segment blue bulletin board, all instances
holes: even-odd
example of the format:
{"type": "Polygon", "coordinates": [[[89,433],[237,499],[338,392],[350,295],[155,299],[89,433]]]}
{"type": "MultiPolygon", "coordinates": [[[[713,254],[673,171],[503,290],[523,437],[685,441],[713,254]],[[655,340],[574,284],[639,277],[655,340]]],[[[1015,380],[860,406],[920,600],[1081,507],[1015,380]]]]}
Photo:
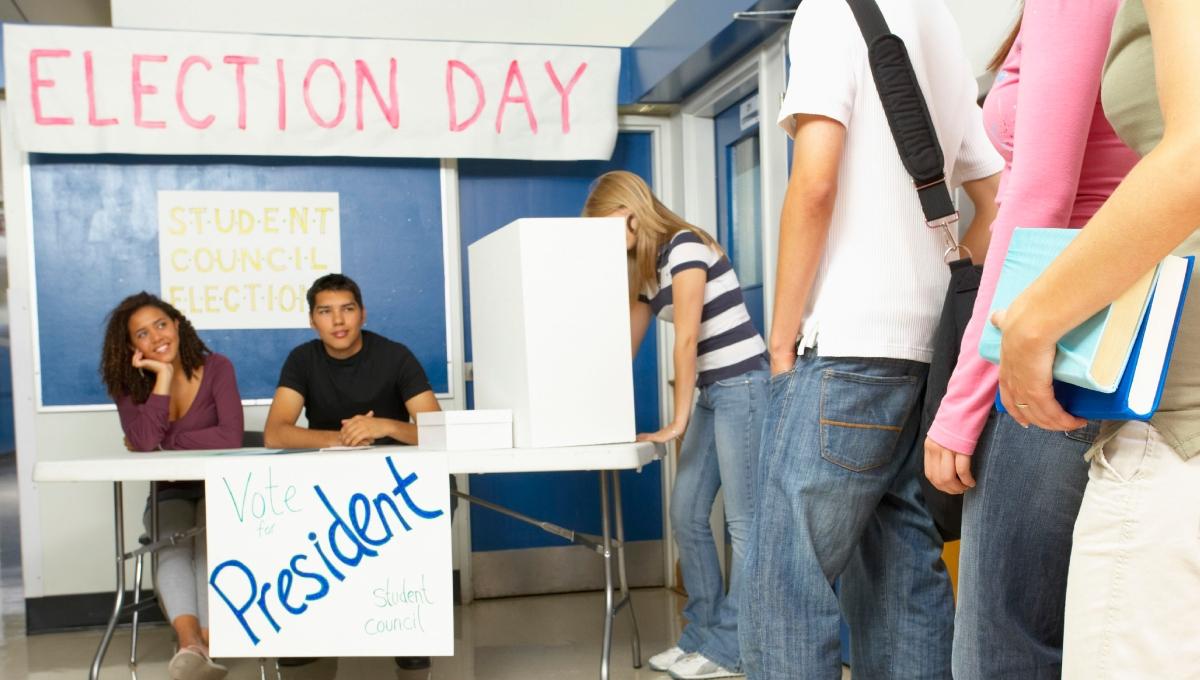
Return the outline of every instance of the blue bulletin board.
{"type": "MultiPolygon", "coordinates": [[[[111,404],[99,378],[98,367],[106,314],[124,297],[141,290],[160,293],[157,194],[159,190],[333,192],[339,195],[342,270],[362,287],[369,329],[407,345],[420,360],[436,393],[449,392],[446,285],[439,161],[433,160],[85,155],[31,154],[32,222],[36,287],[36,321],[42,407],[93,406],[111,404]]],[[[316,336],[310,328],[260,330],[200,330],[201,337],[212,350],[227,355],[235,366],[243,399],[271,398],[282,362],[293,347],[316,336]]]]}

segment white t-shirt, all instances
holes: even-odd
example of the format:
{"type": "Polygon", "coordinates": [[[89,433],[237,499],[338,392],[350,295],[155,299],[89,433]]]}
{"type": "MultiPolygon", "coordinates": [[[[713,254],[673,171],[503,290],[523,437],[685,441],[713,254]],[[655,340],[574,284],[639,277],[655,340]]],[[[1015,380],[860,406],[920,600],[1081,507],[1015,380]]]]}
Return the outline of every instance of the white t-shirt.
{"type": "MultiPolygon", "coordinates": [[[[790,134],[794,134],[793,114],[815,114],[836,120],[847,128],[828,242],[805,315],[802,347],[814,347],[824,356],[886,357],[928,362],[932,353],[932,341],[949,278],[941,234],[927,227],[911,176],[905,171],[886,120],[869,67],[865,43],[846,0],[806,0],[800,4],[792,24],[789,43],[790,69],[788,86],[778,122],[790,134]]],[[[987,139],[976,100],[978,94],[955,22],[941,0],[880,0],[879,4],[892,32],[904,40],[942,146],[951,190],[965,182],[1001,172],[1004,162],[987,139]]]]}

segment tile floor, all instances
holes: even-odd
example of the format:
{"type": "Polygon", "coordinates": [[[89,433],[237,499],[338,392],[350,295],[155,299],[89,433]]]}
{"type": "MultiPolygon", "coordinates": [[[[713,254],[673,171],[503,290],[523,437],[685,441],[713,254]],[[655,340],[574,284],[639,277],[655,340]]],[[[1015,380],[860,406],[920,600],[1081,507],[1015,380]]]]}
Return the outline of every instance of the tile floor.
{"type": "MultiPolygon", "coordinates": [[[[601,593],[575,594],[482,601],[456,609],[456,657],[435,659],[431,671],[399,671],[391,659],[348,658],[322,661],[304,668],[285,669],[284,678],[297,680],[378,678],[467,680],[533,678],[579,679],[598,676],[603,601],[601,593]]],[[[25,637],[21,616],[5,614],[0,651],[0,677],[7,679],[54,680],[85,677],[100,635],[97,630],[25,637]]],[[[101,678],[164,679],[171,648],[170,629],[161,625],[142,629],[139,660],[135,671],[128,666],[129,629],[118,632],[107,658],[101,678]]],[[[677,629],[678,596],[660,588],[635,592],[635,603],[642,632],[644,657],[670,645],[672,632],[677,629]]],[[[630,627],[623,621],[615,630],[612,680],[629,680],[667,677],[646,668],[631,668],[630,627]]],[[[247,680],[260,677],[257,659],[230,660],[230,680],[247,680]]]]}

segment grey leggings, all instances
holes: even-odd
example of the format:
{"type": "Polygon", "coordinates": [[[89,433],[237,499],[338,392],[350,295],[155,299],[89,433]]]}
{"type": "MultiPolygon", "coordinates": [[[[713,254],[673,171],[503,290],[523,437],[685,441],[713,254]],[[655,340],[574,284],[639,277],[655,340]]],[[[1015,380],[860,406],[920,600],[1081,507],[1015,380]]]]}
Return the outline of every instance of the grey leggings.
{"type": "MultiPolygon", "coordinates": [[[[178,616],[189,615],[196,616],[202,628],[208,628],[206,533],[202,533],[195,538],[162,548],[157,553],[157,588],[169,621],[173,622],[178,616]]],[[[203,498],[197,500],[173,499],[158,501],[159,538],[165,537],[178,532],[183,532],[197,526],[205,527],[205,504],[203,498]]],[[[148,507],[143,519],[146,527],[150,532],[150,513],[148,507]]]]}

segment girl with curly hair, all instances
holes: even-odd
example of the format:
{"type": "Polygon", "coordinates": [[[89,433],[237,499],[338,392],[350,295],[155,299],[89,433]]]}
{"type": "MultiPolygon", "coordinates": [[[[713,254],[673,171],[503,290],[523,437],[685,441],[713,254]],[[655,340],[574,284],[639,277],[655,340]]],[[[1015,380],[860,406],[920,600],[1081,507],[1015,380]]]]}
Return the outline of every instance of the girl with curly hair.
{"type": "MultiPolygon", "coordinates": [[[[134,451],[240,448],[243,435],[243,414],[234,369],[227,357],[209,351],[190,323],[176,308],[153,295],[143,292],[127,297],[109,314],[99,371],[109,393],[116,403],[127,447],[134,451]]],[[[225,676],[227,669],[211,660],[208,653],[206,544],[204,534],[159,550],[157,570],[159,592],[180,647],[167,668],[172,680],[217,680],[225,676]]],[[[166,536],[204,525],[203,485],[198,482],[160,482],[157,496],[159,533],[166,536]]],[[[143,520],[150,530],[149,503],[143,520]]]]}

